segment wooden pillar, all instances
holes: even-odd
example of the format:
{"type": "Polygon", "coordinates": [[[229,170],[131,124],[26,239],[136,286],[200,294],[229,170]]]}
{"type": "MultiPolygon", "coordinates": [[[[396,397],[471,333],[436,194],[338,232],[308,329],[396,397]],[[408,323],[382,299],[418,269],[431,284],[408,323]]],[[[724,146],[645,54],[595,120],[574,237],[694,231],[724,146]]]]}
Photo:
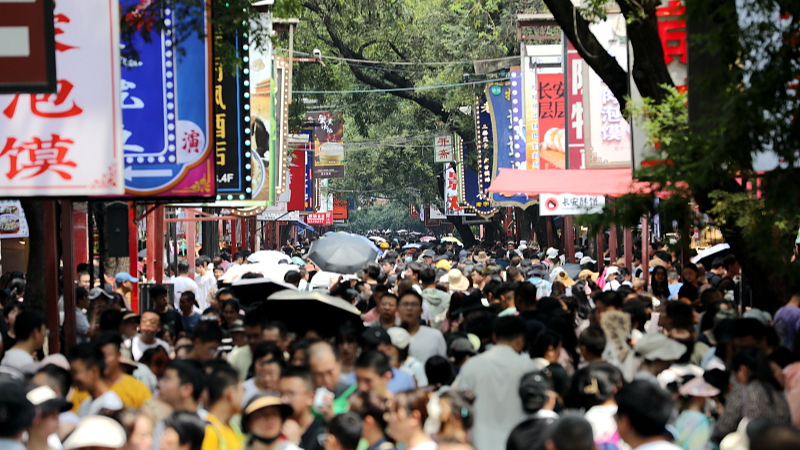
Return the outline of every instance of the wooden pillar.
{"type": "Polygon", "coordinates": [[[146,217],[146,234],[147,238],[146,241],[147,259],[145,269],[147,280],[155,279],[156,266],[155,264],[156,254],[158,250],[155,243],[155,237],[158,231],[155,225],[155,218],[157,214],[156,210],[152,210],[146,217]]]}
{"type": "MultiPolygon", "coordinates": [[[[547,237],[547,244],[548,248],[554,247],[554,221],[552,216],[545,218],[546,225],[547,237]]],[[[542,249],[546,252],[547,249],[542,249]]]]}
{"type": "Polygon", "coordinates": [[[164,205],[158,205],[153,213],[154,215],[153,244],[155,254],[154,259],[154,267],[153,278],[156,284],[161,284],[163,281],[164,274],[165,234],[165,223],[164,219],[165,209],[164,205]]]}
{"type": "Polygon", "coordinates": [[[566,257],[566,262],[579,263],[579,261],[575,261],[574,228],[573,226],[574,218],[573,216],[564,216],[564,231],[563,236],[565,245],[564,246],[566,257]]]}
{"type": "Polygon", "coordinates": [[[604,265],[604,242],[603,229],[598,234],[596,238],[597,256],[597,268],[598,272],[602,272],[604,265]]]}
{"type": "MultiPolygon", "coordinates": [[[[48,342],[49,353],[56,353],[60,352],[59,328],[60,324],[59,310],[57,306],[59,297],[58,277],[59,259],[57,251],[57,236],[58,224],[56,218],[56,200],[42,200],[44,228],[45,268],[45,310],[47,327],[50,331],[48,342]]],[[[71,272],[73,268],[64,269],[71,272]]]]}
{"type": "Polygon", "coordinates": [[[231,236],[230,240],[231,246],[231,260],[234,260],[233,256],[237,251],[237,237],[236,228],[237,220],[231,218],[230,222],[231,228],[231,236]]]}
{"type": "Polygon", "coordinates": [[[611,225],[609,232],[609,249],[610,263],[612,264],[616,263],[617,259],[618,239],[617,233],[617,229],[616,225],[611,225]]]}
{"type": "Polygon", "coordinates": [[[257,229],[256,231],[257,217],[253,216],[248,219],[249,227],[249,249],[254,252],[258,250],[256,247],[256,243],[257,229]]]}
{"type": "MultiPolygon", "coordinates": [[[[128,206],[129,256],[129,274],[138,279],[138,223],[136,215],[136,206],[135,202],[129,202],[128,206]]],[[[138,283],[132,283],[132,289],[130,295],[130,309],[138,314],[138,298],[139,292],[138,283]]]]}
{"type": "Polygon", "coordinates": [[[647,286],[649,282],[649,254],[648,256],[649,249],[649,221],[646,215],[641,220],[642,242],[642,259],[641,259],[643,270],[643,277],[645,282],[645,286],[647,286]]]}
{"type": "MultiPolygon", "coordinates": [[[[61,229],[63,274],[62,287],[64,309],[65,315],[63,327],[64,331],[64,352],[68,352],[76,343],[76,334],[75,269],[75,232],[73,219],[74,215],[73,205],[71,200],[61,200],[61,229]]],[[[51,346],[49,351],[53,351],[51,346]]]]}
{"type": "Polygon", "coordinates": [[[633,270],[632,264],[633,258],[633,237],[631,228],[626,227],[624,230],[624,250],[625,264],[628,269],[633,270]]]}
{"type": "Polygon", "coordinates": [[[187,251],[187,260],[190,272],[194,273],[195,268],[196,242],[196,232],[197,222],[194,221],[196,214],[194,209],[189,208],[186,210],[187,214],[186,229],[187,251]]]}
{"type": "Polygon", "coordinates": [[[247,230],[246,219],[243,218],[239,220],[240,225],[241,237],[241,242],[240,246],[241,250],[246,250],[248,249],[247,242],[247,230]]]}

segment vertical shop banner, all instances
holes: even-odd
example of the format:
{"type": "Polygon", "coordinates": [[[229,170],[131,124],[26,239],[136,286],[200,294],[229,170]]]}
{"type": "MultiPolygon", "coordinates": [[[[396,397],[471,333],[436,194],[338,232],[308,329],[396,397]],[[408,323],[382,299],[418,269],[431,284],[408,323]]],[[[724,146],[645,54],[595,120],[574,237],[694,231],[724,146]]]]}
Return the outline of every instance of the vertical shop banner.
{"type": "Polygon", "coordinates": [[[308,113],[306,121],[315,123],[314,134],[314,148],[315,152],[314,165],[314,177],[319,179],[326,178],[344,178],[344,148],[342,144],[343,130],[342,112],[335,112],[321,111],[308,113]]]}
{"type": "Polygon", "coordinates": [[[523,91],[524,125],[525,129],[526,151],[526,166],[527,170],[539,170],[541,167],[540,144],[539,110],[538,89],[538,77],[537,68],[533,63],[533,57],[529,57],[524,65],[523,91]]]}
{"type": "MultiPolygon", "coordinates": [[[[455,164],[445,164],[444,167],[444,215],[457,216],[466,215],[466,210],[459,204],[459,187],[461,183],[461,179],[458,174],[460,172],[455,169],[455,164]]],[[[458,153],[456,151],[456,159],[458,153]]]]}
{"type": "Polygon", "coordinates": [[[314,212],[317,203],[318,181],[313,178],[314,156],[313,129],[308,131],[310,137],[309,142],[307,145],[305,155],[305,175],[304,212],[314,212]]]}
{"type": "Polygon", "coordinates": [[[564,82],[563,73],[543,73],[538,75],[538,98],[540,150],[540,169],[545,170],[562,170],[566,168],[566,146],[565,125],[564,82]]]}
{"type": "Polygon", "coordinates": [[[178,36],[176,31],[188,27],[183,21],[196,20],[197,14],[202,14],[205,29],[211,31],[203,8],[198,7],[175,6],[172,2],[164,3],[158,11],[139,11],[139,2],[135,0],[121,0],[120,4],[125,20],[131,22],[149,14],[164,17],[166,26],[163,31],[151,34],[149,42],[140,33],[133,33],[129,42],[123,43],[122,96],[126,194],[142,197],[211,197],[215,194],[213,148],[211,138],[211,41],[194,35],[178,36]]]}
{"type": "Polygon", "coordinates": [[[119,6],[116,0],[83,0],[79,1],[59,1],[54,12],[58,26],[56,46],[57,92],[50,94],[32,94],[0,95],[0,191],[5,196],[23,197],[34,196],[60,196],[119,195],[124,193],[120,88],[119,41],[119,6]]]}
{"type": "MultiPolygon", "coordinates": [[[[492,126],[492,119],[490,111],[490,103],[485,94],[476,98],[476,137],[478,190],[488,203],[488,188],[492,179],[492,174],[495,136],[492,126]]],[[[502,86],[495,85],[490,87],[488,95],[493,96],[502,94],[502,86]]]]}
{"type": "MultiPolygon", "coordinates": [[[[14,70],[0,70],[0,92],[17,93],[56,92],[56,49],[54,37],[54,0],[1,0],[0,5],[0,67],[9,68],[13,66],[14,70]]],[[[63,16],[58,19],[63,22],[63,16]]]]}
{"type": "MultiPolygon", "coordinates": [[[[257,123],[251,122],[249,111],[250,107],[249,69],[242,67],[237,68],[223,67],[221,57],[214,55],[214,111],[217,200],[246,200],[252,198],[254,186],[258,187],[258,183],[263,181],[264,166],[258,164],[254,167],[253,160],[261,162],[261,158],[252,158],[251,145],[259,151],[268,151],[269,132],[257,123]]],[[[244,47],[248,45],[248,40],[237,33],[233,40],[237,58],[249,58],[249,53],[244,47]]]]}
{"type": "MultiPolygon", "coordinates": [[[[522,108],[522,97],[521,74],[519,70],[511,69],[509,83],[488,85],[486,89],[486,95],[488,99],[492,133],[494,137],[492,179],[498,175],[501,168],[522,170],[526,169],[526,154],[524,120],[522,108]]],[[[525,195],[508,195],[496,193],[490,193],[492,203],[496,206],[518,206],[525,208],[534,202],[525,195]]]]}
{"type": "MultiPolygon", "coordinates": [[[[478,214],[485,218],[490,217],[499,210],[493,207],[488,196],[485,192],[491,180],[491,173],[487,175],[488,182],[485,183],[479,179],[479,175],[463,163],[469,157],[469,148],[461,140],[457,138],[456,143],[456,159],[457,163],[456,167],[459,182],[458,186],[459,204],[463,209],[462,215],[478,214]]],[[[476,147],[484,145],[488,146],[491,141],[490,129],[487,125],[485,137],[478,133],[477,136],[481,136],[478,140],[476,147]]],[[[484,118],[488,121],[489,119],[487,110],[484,118]]],[[[485,101],[482,106],[486,109],[485,101]]]]}
{"type": "Polygon", "coordinates": [[[332,218],[333,216],[334,223],[343,223],[347,221],[349,214],[348,203],[347,199],[342,197],[334,196],[333,203],[332,218]]]}
{"type": "Polygon", "coordinates": [[[566,80],[567,84],[566,101],[568,160],[568,169],[585,169],[584,111],[583,100],[584,62],[574,47],[568,39],[564,38],[567,48],[566,80]]]}
{"type": "MultiPolygon", "coordinates": [[[[623,117],[618,100],[597,74],[591,71],[588,86],[584,85],[584,98],[588,97],[589,108],[588,139],[586,165],[588,169],[630,167],[632,156],[631,127],[623,117]]],[[[625,18],[620,14],[609,14],[607,20],[589,26],[592,31],[608,53],[617,60],[621,67],[627,67],[628,59],[627,55],[628,47],[625,35],[625,18]]]]}
{"type": "Polygon", "coordinates": [[[434,163],[446,163],[454,161],[453,135],[439,135],[434,138],[434,163]]]}
{"type": "Polygon", "coordinates": [[[306,182],[306,156],[311,133],[308,131],[297,136],[305,137],[305,142],[301,143],[298,138],[298,144],[295,145],[289,165],[289,179],[288,183],[290,191],[290,199],[288,203],[288,211],[305,211],[307,201],[306,182]]]}

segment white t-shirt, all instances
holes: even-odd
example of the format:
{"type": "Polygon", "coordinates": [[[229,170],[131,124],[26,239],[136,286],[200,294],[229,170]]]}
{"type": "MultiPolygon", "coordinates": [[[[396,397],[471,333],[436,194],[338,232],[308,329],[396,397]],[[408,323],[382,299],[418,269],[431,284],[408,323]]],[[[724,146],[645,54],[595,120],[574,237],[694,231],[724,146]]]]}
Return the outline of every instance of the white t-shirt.
{"type": "MultiPolygon", "coordinates": [[[[242,409],[254,398],[259,395],[271,394],[267,391],[262,390],[256,386],[254,378],[250,378],[243,383],[244,392],[242,405],[242,409]]],[[[277,396],[278,396],[278,393],[271,393],[277,396]]]]}
{"type": "Polygon", "coordinates": [[[447,358],[447,352],[446,343],[441,332],[433,328],[425,326],[420,326],[416,334],[412,335],[409,347],[409,355],[416,359],[424,366],[425,362],[431,357],[437,355],[447,358]]]}
{"type": "Polygon", "coordinates": [[[181,293],[185,291],[192,291],[195,295],[199,304],[200,302],[199,291],[197,283],[192,279],[187,277],[179,276],[174,279],[172,283],[174,287],[174,293],[175,309],[179,311],[180,310],[179,303],[181,293]]]}
{"type": "Polygon", "coordinates": [[[437,443],[432,441],[427,441],[429,442],[424,442],[408,450],[435,450],[439,447],[437,443]]]}
{"type": "Polygon", "coordinates": [[[35,363],[35,361],[31,354],[19,349],[12,348],[6,351],[5,355],[0,364],[6,366],[11,367],[20,371],[24,371],[25,368],[35,363]]]}
{"type": "Polygon", "coordinates": [[[169,355],[170,351],[170,346],[164,341],[158,338],[157,337],[155,343],[151,344],[147,344],[141,341],[140,336],[136,336],[125,343],[131,350],[132,355],[135,361],[139,361],[145,352],[150,349],[158,346],[162,346],[166,350],[169,355]]]}
{"type": "Polygon", "coordinates": [[[78,416],[83,418],[89,416],[99,414],[102,410],[107,409],[113,411],[122,410],[124,406],[119,396],[114,391],[110,390],[95,399],[87,398],[81,403],[78,410],[78,416]]]}
{"type": "Polygon", "coordinates": [[[196,298],[199,305],[200,313],[209,307],[208,301],[209,293],[216,284],[217,282],[213,275],[213,271],[209,270],[205,276],[195,278],[198,286],[198,290],[196,293],[196,298]]]}

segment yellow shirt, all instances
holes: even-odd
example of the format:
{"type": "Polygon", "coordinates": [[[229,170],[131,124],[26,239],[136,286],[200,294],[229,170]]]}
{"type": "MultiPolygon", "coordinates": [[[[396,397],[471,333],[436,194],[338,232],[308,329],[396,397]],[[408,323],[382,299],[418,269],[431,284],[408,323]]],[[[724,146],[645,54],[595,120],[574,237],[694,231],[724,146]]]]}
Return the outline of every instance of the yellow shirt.
{"type": "Polygon", "coordinates": [[[244,436],[227,423],[224,424],[212,414],[210,412],[206,418],[206,430],[201,450],[240,450],[244,448],[244,436]]]}
{"type": "MultiPolygon", "coordinates": [[[[120,398],[126,408],[140,409],[148,400],[152,399],[152,394],[148,388],[141,382],[129,375],[124,374],[122,378],[116,383],[111,388],[120,398]]],[[[89,392],[74,389],[70,401],[73,402],[73,412],[77,413],[77,409],[84,400],[90,397],[89,392]]]]}

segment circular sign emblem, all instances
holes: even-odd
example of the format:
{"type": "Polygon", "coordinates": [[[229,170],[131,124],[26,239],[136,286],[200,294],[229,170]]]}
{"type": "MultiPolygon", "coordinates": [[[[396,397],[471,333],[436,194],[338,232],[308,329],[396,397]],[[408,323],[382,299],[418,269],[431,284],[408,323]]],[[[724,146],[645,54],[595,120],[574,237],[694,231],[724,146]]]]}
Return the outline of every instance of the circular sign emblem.
{"type": "Polygon", "coordinates": [[[559,205],[557,198],[553,197],[551,197],[546,199],[545,204],[545,208],[549,211],[555,211],[558,209],[559,205]]]}
{"type": "Polygon", "coordinates": [[[501,86],[496,85],[492,85],[494,86],[491,86],[490,91],[492,95],[497,96],[501,94],[502,90],[501,86]]]}

